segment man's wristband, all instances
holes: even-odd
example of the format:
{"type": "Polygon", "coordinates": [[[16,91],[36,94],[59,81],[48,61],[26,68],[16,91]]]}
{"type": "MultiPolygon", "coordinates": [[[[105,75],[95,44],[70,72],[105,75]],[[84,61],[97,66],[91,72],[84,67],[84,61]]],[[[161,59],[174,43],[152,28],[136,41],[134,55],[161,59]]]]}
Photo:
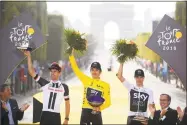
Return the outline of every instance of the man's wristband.
{"type": "Polygon", "coordinates": [[[38,78],[38,74],[36,74],[34,78],[36,80],[38,78]]]}
{"type": "Polygon", "coordinates": [[[69,118],[66,117],[65,120],[69,121],[69,118]]]}

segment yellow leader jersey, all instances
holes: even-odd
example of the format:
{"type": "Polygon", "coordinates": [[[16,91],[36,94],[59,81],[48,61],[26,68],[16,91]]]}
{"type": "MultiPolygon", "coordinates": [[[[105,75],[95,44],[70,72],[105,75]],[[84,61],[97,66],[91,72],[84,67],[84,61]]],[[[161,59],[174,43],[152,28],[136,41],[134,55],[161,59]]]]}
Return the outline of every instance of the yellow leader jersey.
{"type": "Polygon", "coordinates": [[[77,77],[80,79],[84,86],[83,103],[82,108],[87,108],[92,109],[93,107],[89,105],[89,104],[86,97],[90,95],[90,94],[94,94],[99,95],[105,99],[105,102],[100,106],[100,110],[103,110],[111,105],[110,91],[110,87],[108,83],[105,82],[98,79],[94,79],[86,75],[82,72],[80,70],[77,65],[77,64],[73,55],[72,54],[69,58],[71,65],[72,68],[77,77]]]}

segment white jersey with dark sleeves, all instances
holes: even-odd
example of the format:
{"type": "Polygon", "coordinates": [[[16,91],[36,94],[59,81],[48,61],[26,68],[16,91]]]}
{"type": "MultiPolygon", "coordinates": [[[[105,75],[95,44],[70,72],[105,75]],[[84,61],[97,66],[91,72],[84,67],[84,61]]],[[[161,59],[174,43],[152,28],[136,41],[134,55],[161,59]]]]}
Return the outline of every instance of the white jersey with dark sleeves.
{"type": "Polygon", "coordinates": [[[146,117],[148,117],[147,110],[148,105],[150,104],[154,104],[154,102],[153,91],[151,89],[143,87],[140,87],[140,88],[135,85],[131,84],[127,81],[126,81],[122,84],[128,89],[128,93],[129,97],[128,95],[129,99],[128,97],[129,100],[130,110],[128,114],[130,116],[134,116],[139,113],[145,116],[146,117]]]}
{"type": "Polygon", "coordinates": [[[61,104],[63,100],[69,100],[69,89],[67,85],[63,83],[62,83],[59,81],[48,81],[41,77],[37,75],[35,78],[36,82],[37,82],[41,85],[43,92],[43,111],[47,111],[51,112],[60,113],[60,104],[61,104]]]}

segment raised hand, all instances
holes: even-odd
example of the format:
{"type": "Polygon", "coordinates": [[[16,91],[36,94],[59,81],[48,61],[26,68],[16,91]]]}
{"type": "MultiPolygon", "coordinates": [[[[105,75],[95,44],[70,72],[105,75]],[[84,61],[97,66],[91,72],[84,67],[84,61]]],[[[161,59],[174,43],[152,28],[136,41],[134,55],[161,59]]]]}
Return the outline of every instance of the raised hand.
{"type": "Polygon", "coordinates": [[[30,51],[25,50],[21,50],[24,54],[25,56],[29,57],[31,55],[30,51]]]}
{"type": "Polygon", "coordinates": [[[160,116],[161,117],[162,117],[166,114],[167,110],[165,109],[161,111],[160,116]]]}
{"type": "Polygon", "coordinates": [[[28,109],[28,108],[30,105],[26,103],[20,108],[22,109],[19,109],[23,112],[28,109]]]}
{"type": "Polygon", "coordinates": [[[184,115],[184,113],[180,107],[177,107],[177,112],[179,116],[179,118],[181,121],[184,115]]]}
{"type": "Polygon", "coordinates": [[[154,116],[154,114],[156,110],[154,106],[150,105],[149,106],[149,110],[151,114],[151,116],[155,117],[154,116]]]}
{"type": "Polygon", "coordinates": [[[8,109],[5,102],[2,102],[2,108],[4,108],[7,112],[8,110],[8,109]]]}

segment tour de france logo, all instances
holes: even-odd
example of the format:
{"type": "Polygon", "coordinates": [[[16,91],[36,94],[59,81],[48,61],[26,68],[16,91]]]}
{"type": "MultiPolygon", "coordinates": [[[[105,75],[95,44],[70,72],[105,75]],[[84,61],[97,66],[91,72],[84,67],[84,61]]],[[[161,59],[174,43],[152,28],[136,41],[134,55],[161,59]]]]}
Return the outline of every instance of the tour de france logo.
{"type": "Polygon", "coordinates": [[[159,33],[161,34],[158,35],[158,39],[157,42],[162,49],[162,50],[167,51],[174,51],[178,48],[176,48],[176,44],[177,44],[179,43],[181,38],[182,38],[182,31],[181,33],[180,29],[174,28],[176,29],[171,29],[171,28],[170,26],[166,26],[166,27],[165,31],[159,33]]]}
{"type": "Polygon", "coordinates": [[[14,43],[15,46],[18,47],[23,47],[23,46],[27,47],[29,46],[29,42],[32,38],[32,36],[34,33],[35,32],[31,25],[25,25],[22,23],[18,22],[18,25],[15,27],[13,27],[11,32],[10,33],[10,37],[9,37],[11,42],[14,43]]]}

